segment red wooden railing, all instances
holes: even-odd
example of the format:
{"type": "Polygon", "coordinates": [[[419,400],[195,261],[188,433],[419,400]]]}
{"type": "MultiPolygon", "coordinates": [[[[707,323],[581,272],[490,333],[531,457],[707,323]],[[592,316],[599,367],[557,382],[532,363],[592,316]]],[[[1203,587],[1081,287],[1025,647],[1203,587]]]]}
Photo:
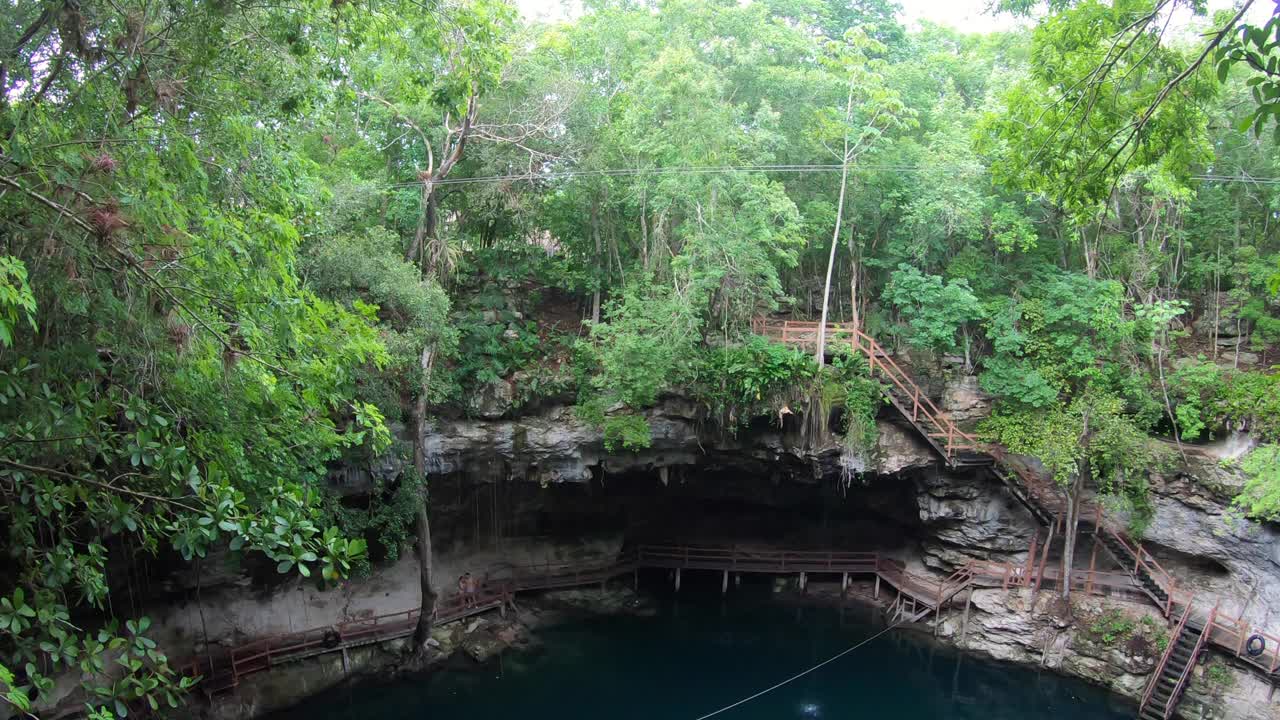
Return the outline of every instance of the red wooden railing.
{"type": "MultiPolygon", "coordinates": [[[[1207,622],[1198,637],[1195,646],[1166,703],[1163,712],[1163,719],[1168,720],[1173,717],[1178,702],[1189,681],[1193,670],[1210,634],[1210,630],[1219,608],[1214,607],[1211,611],[1207,622]]],[[[1157,668],[1156,675],[1161,674],[1157,668]]]]}
{"type": "MultiPolygon", "coordinates": [[[[870,371],[888,381],[898,392],[887,391],[886,395],[899,410],[943,456],[949,463],[954,461],[958,452],[978,450],[978,439],[958,428],[946,412],[941,410],[883,348],[876,340],[851,324],[839,323],[827,323],[824,335],[824,345],[838,347],[846,345],[867,359],[870,371]]],[[[820,324],[815,322],[769,319],[758,317],[753,319],[752,327],[754,333],[800,347],[817,346],[820,324]]]]}
{"type": "MultiPolygon", "coordinates": [[[[1138,714],[1141,715],[1151,700],[1152,696],[1160,681],[1164,670],[1178,643],[1180,637],[1186,626],[1191,615],[1191,609],[1189,605],[1171,634],[1165,650],[1155,668],[1141,701],[1138,714]]],[[[1188,663],[1189,666],[1194,663],[1188,663]]]]}
{"type": "MultiPolygon", "coordinates": [[[[549,564],[494,567],[484,574],[480,589],[470,596],[454,592],[441,596],[436,606],[435,623],[446,623],[509,604],[516,592],[597,584],[640,568],[698,569],[758,573],[847,573],[851,575],[874,575],[931,612],[937,612],[965,589],[981,583],[1005,588],[1030,585],[1032,578],[1021,565],[973,560],[941,580],[911,572],[901,561],[881,553],[680,544],[643,544],[608,563],[549,564]]],[[[195,657],[183,666],[185,675],[203,677],[209,693],[234,687],[245,677],[308,656],[407,636],[415,630],[419,613],[416,608],[296,632],[264,637],[216,654],[195,657]]],[[[1130,577],[1097,573],[1084,580],[1097,593],[1131,584],[1130,577]]],[[[1054,569],[1044,570],[1050,582],[1054,582],[1054,569]]]]}
{"type": "MultiPolygon", "coordinates": [[[[1027,501],[1039,505],[1046,520],[1060,523],[1066,515],[1065,498],[1039,473],[1017,463],[1008,462],[1003,448],[983,443],[959,430],[949,416],[938,408],[877,342],[852,324],[829,323],[824,327],[824,345],[839,347],[846,346],[867,358],[871,370],[889,381],[898,393],[886,388],[886,396],[951,465],[955,463],[960,450],[990,455],[998,474],[1008,482],[1007,471],[1016,475],[1026,488],[1027,501]]],[[[1194,595],[1179,588],[1175,580],[1144,547],[1107,521],[1100,505],[1086,503],[1079,509],[1082,517],[1094,516],[1095,531],[1118,542],[1134,561],[1124,576],[1098,572],[1092,567],[1087,571],[1072,570],[1065,581],[1087,593],[1137,592],[1153,601],[1165,616],[1172,619],[1181,608],[1183,621],[1193,612],[1194,595]],[[1142,576],[1149,577],[1166,597],[1162,598],[1141,583],[1142,576]]],[[[1209,614],[1202,640],[1272,676],[1280,669],[1280,637],[1242,624],[1240,618],[1232,620],[1220,616],[1216,606],[1209,614]],[[1263,638],[1264,648],[1258,656],[1248,655],[1246,645],[1250,636],[1263,638]]],[[[817,348],[820,323],[756,317],[751,328],[755,333],[795,346],[817,348]]],[[[1025,568],[1006,566],[1002,580],[1002,587],[1025,585],[1036,587],[1064,582],[1052,571],[1035,565],[1035,540],[1025,568]]]]}
{"type": "Polygon", "coordinates": [[[1209,634],[1207,640],[1225,653],[1272,676],[1280,670],[1280,637],[1260,629],[1246,626],[1242,623],[1241,618],[1234,619],[1226,618],[1215,612],[1206,629],[1209,634]],[[1249,638],[1255,635],[1263,640],[1263,648],[1257,657],[1247,653],[1247,643],[1249,638]]]}

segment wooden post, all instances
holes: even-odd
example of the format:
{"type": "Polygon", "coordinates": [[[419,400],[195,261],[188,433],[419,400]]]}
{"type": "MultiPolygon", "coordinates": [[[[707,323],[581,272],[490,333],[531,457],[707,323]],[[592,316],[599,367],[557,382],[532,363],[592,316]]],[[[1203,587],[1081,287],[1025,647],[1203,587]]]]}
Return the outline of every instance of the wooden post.
{"type": "Polygon", "coordinates": [[[1038,537],[1038,530],[1033,535],[1028,553],[1025,574],[1026,585],[1030,583],[1031,575],[1035,565],[1035,557],[1037,549],[1038,537]]]}
{"type": "Polygon", "coordinates": [[[674,582],[674,587],[675,591],[679,591],[681,587],[681,569],[677,567],[675,571],[674,582]]]}
{"type": "MultiPolygon", "coordinates": [[[[1042,549],[1040,564],[1036,574],[1036,578],[1034,587],[1034,591],[1038,592],[1042,583],[1046,565],[1048,553],[1052,544],[1053,534],[1057,526],[1055,522],[1050,528],[1048,535],[1042,549]]],[[[1065,579],[1069,582],[1069,577],[1065,579]]]]}
{"type": "Polygon", "coordinates": [[[969,621],[973,590],[971,587],[967,594],[966,602],[962,620],[962,626],[959,644],[962,648],[965,644],[967,636],[967,627],[969,621]]]}
{"type": "Polygon", "coordinates": [[[727,593],[728,586],[729,582],[729,571],[724,569],[722,576],[722,595],[727,593]]]}
{"type": "Polygon", "coordinates": [[[842,595],[847,592],[849,585],[849,573],[845,571],[842,575],[842,595]]]}
{"type": "Polygon", "coordinates": [[[1095,525],[1095,530],[1088,577],[1086,583],[1085,590],[1085,594],[1088,595],[1092,593],[1096,562],[1098,545],[1097,538],[1097,528],[1095,525]]]}
{"type": "Polygon", "coordinates": [[[805,593],[807,584],[807,574],[802,571],[799,575],[799,588],[802,594],[805,593]]]}

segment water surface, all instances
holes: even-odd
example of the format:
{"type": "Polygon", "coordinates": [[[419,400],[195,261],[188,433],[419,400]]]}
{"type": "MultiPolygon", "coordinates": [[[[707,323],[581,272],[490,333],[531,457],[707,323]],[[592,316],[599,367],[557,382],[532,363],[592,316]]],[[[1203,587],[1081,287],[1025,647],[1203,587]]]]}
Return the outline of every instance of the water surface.
{"type": "MultiPolygon", "coordinates": [[[[868,608],[788,608],[738,597],[723,603],[716,593],[687,593],[677,601],[666,600],[658,617],[615,617],[586,619],[539,632],[545,646],[539,652],[509,653],[493,664],[334,691],[278,716],[276,720],[431,718],[467,720],[694,720],[801,672],[884,629],[868,608]]],[[[1129,720],[1134,709],[1096,687],[1051,674],[957,655],[899,629],[875,639],[842,658],[786,686],[716,716],[720,720],[844,719],[945,720],[965,718],[1035,720],[1129,720]]]]}

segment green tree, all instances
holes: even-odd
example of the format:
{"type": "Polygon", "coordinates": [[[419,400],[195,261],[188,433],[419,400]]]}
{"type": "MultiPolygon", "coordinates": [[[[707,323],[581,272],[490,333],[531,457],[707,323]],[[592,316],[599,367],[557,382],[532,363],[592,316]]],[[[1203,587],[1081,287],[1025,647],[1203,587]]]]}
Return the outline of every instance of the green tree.
{"type": "Polygon", "coordinates": [[[905,263],[892,275],[884,297],[908,323],[907,342],[916,347],[929,349],[943,354],[963,349],[967,368],[972,368],[971,353],[974,327],[970,324],[983,318],[981,304],[963,279],[947,282],[941,276],[925,275],[905,263]]]}
{"type": "MultiPolygon", "coordinates": [[[[837,206],[822,296],[815,360],[820,366],[825,362],[827,322],[832,278],[841,227],[844,219],[846,193],[851,165],[872,148],[885,132],[910,120],[911,115],[898,96],[883,80],[882,63],[869,58],[868,54],[884,49],[859,30],[850,29],[846,32],[843,43],[830,43],[828,61],[836,74],[847,78],[843,115],[835,116],[827,109],[820,111],[818,126],[821,138],[840,138],[838,157],[841,171],[837,206]]],[[[857,277],[857,268],[853,269],[853,277],[857,277]]]]}

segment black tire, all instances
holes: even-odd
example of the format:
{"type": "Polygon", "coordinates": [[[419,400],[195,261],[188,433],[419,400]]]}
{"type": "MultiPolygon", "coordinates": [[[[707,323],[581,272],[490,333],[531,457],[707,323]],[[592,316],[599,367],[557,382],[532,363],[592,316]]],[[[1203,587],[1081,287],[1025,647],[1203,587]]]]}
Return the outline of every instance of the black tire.
{"type": "Polygon", "coordinates": [[[1246,642],[1246,651],[1250,657],[1259,657],[1265,652],[1266,646],[1266,640],[1261,634],[1252,634],[1246,642]]]}
{"type": "Polygon", "coordinates": [[[340,642],[340,637],[338,632],[332,628],[325,630],[322,641],[325,648],[331,649],[337,647],[340,642]]]}

